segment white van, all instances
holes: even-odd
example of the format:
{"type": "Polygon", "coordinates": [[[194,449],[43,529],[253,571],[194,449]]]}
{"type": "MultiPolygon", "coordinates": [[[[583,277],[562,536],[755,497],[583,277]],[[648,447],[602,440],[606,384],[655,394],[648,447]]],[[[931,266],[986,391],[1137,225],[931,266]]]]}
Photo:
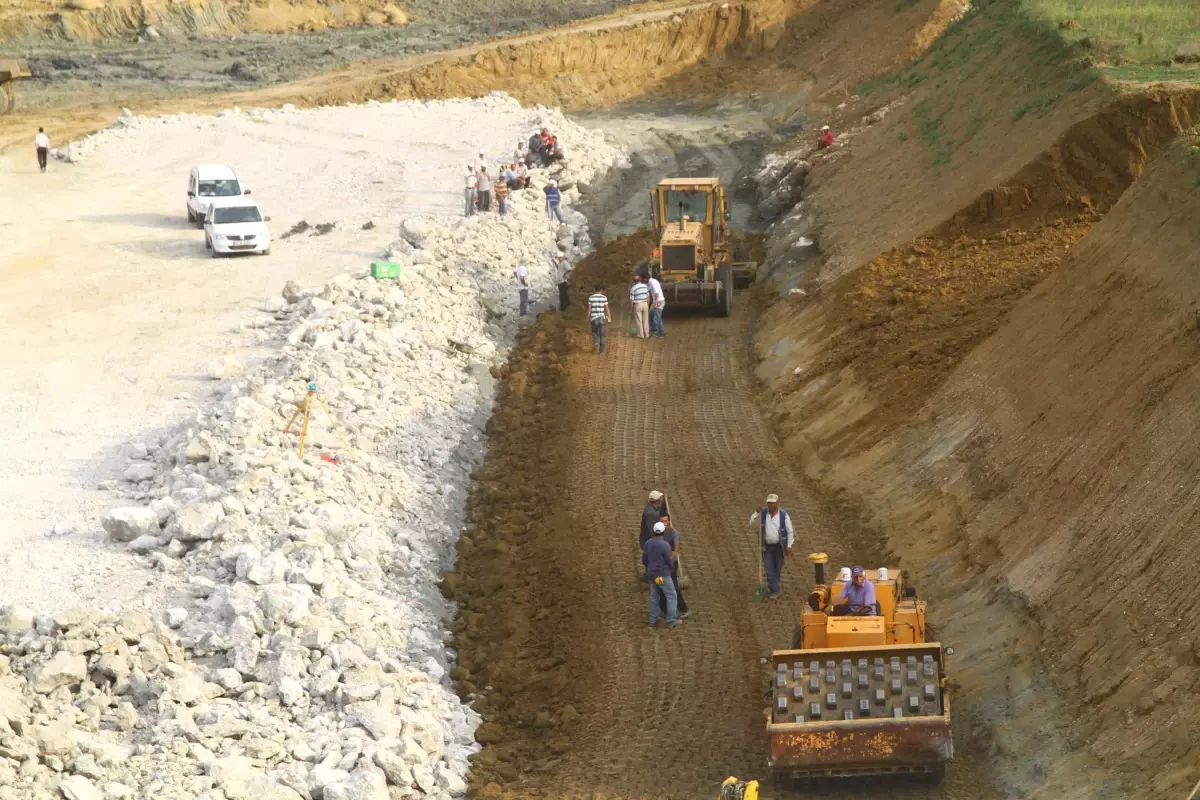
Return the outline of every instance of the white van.
{"type": "Polygon", "coordinates": [[[223,200],[214,200],[204,218],[205,246],[210,250],[213,257],[236,253],[255,253],[266,256],[270,252],[271,240],[266,222],[270,219],[264,217],[256,203],[241,197],[223,200]]]}
{"type": "Polygon", "coordinates": [[[231,198],[250,194],[249,190],[243,189],[234,170],[230,166],[216,165],[204,165],[192,167],[187,190],[187,221],[202,226],[206,215],[214,200],[221,198],[231,198]]]}

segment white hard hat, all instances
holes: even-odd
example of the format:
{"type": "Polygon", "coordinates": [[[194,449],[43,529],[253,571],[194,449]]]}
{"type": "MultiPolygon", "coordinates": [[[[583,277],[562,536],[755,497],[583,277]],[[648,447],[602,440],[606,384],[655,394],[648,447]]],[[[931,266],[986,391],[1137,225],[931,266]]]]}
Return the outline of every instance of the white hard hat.
{"type": "Polygon", "coordinates": [[[551,186],[555,186],[557,185],[556,180],[553,180],[553,179],[549,181],[549,185],[551,186]]]}
{"type": "Polygon", "coordinates": [[[821,130],[824,131],[830,130],[830,126],[826,125],[824,126],[823,126],[821,130]]]}
{"type": "Polygon", "coordinates": [[[661,522],[655,523],[655,524],[653,529],[655,533],[661,533],[665,532],[665,525],[661,522]]]}

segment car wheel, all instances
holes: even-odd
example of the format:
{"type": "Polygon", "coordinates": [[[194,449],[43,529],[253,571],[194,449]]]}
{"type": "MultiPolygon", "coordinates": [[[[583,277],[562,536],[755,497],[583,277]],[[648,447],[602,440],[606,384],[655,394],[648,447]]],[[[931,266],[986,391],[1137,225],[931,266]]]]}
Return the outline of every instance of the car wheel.
{"type": "Polygon", "coordinates": [[[222,254],[218,252],[214,247],[211,252],[212,257],[215,258],[220,258],[222,254]]]}

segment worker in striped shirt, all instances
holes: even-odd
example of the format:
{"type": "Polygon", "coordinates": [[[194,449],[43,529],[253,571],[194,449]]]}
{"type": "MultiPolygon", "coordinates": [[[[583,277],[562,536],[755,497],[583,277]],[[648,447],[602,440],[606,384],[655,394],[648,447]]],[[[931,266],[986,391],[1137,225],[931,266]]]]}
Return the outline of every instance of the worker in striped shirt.
{"type": "Polygon", "coordinates": [[[635,320],[638,338],[644,339],[649,337],[649,307],[650,291],[646,276],[639,275],[632,286],[629,295],[632,312],[635,320]]]}
{"type": "Polygon", "coordinates": [[[607,323],[611,321],[611,315],[609,303],[601,285],[595,285],[593,294],[588,297],[589,317],[593,339],[593,347],[598,349],[600,354],[606,354],[606,335],[607,323]]]}

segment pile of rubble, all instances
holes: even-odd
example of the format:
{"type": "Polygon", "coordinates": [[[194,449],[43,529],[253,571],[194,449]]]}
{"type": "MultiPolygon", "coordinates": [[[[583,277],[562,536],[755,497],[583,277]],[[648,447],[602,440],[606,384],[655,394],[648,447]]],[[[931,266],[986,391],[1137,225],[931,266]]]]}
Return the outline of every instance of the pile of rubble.
{"type": "MultiPolygon", "coordinates": [[[[290,283],[273,307],[282,352],[250,371],[221,358],[212,373],[226,375],[217,403],[158,440],[129,444],[124,488],[131,504],[109,510],[100,522],[110,537],[160,570],[166,608],[81,610],[40,617],[18,608],[0,608],[0,784],[19,798],[145,798],[374,800],[461,796],[478,718],[451,690],[454,656],[446,621],[453,610],[437,591],[438,575],[451,564],[471,472],[482,460],[482,433],[492,402],[494,377],[520,323],[511,272],[519,262],[528,265],[535,303],[554,294],[552,254],[576,260],[591,248],[584,216],[567,208],[567,226],[548,222],[540,188],[551,175],[537,171],[532,189],[514,193],[508,216],[406,219],[392,251],[404,264],[399,281],[344,275],[312,293],[290,283]],[[283,429],[311,388],[316,388],[301,461],[296,432],[283,429]]],[[[593,134],[570,126],[563,132],[570,158],[555,169],[567,207],[579,197],[572,185],[616,164],[621,155],[593,134]],[[588,139],[586,147],[572,148],[572,132],[588,139]]]]}

